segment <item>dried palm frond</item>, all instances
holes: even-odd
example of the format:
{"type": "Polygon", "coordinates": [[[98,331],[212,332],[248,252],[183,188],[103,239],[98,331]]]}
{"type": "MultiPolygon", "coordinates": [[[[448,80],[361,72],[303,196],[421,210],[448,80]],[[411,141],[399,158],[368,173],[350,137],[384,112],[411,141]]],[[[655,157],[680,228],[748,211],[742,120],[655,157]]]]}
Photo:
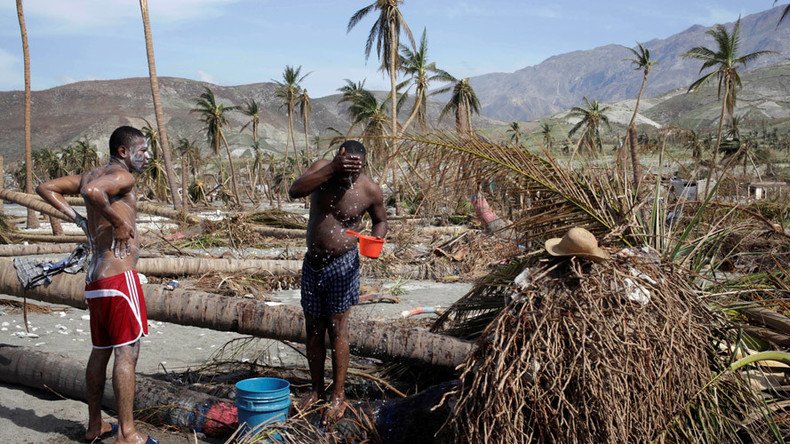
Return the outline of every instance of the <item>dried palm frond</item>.
{"type": "Polygon", "coordinates": [[[583,227],[596,234],[610,233],[623,223],[625,215],[630,211],[628,204],[617,192],[617,187],[610,185],[618,178],[598,175],[584,176],[562,168],[547,152],[544,158],[522,149],[508,145],[492,143],[478,138],[460,138],[445,134],[435,134],[430,136],[405,136],[406,140],[421,145],[422,149],[435,149],[455,151],[465,154],[468,165],[473,165],[478,179],[489,184],[493,178],[500,178],[496,186],[509,188],[514,193],[527,196],[532,204],[521,213],[513,225],[530,241],[541,241],[551,237],[560,236],[573,226],[583,227]]]}
{"type": "Polygon", "coordinates": [[[445,427],[446,438],[455,442],[580,442],[738,442],[740,434],[749,433],[753,442],[769,442],[776,438],[759,421],[744,429],[744,424],[762,409],[762,401],[737,374],[728,371],[727,359],[714,344],[718,341],[729,343],[729,331],[722,317],[700,304],[688,277],[651,254],[633,250],[600,264],[570,259],[533,264],[515,283],[507,284],[503,275],[498,285],[501,289],[498,296],[512,301],[484,330],[477,349],[461,367],[461,384],[453,412],[445,427]]]}

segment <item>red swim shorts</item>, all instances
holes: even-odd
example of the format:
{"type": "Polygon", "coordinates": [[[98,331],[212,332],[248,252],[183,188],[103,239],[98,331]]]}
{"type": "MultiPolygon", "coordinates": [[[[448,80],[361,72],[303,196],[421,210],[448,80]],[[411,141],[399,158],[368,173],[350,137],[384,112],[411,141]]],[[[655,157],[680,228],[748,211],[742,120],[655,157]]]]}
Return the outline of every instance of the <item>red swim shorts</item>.
{"type": "Polygon", "coordinates": [[[90,314],[90,324],[93,348],[103,349],[117,347],[132,344],[148,333],[147,316],[144,297],[138,275],[134,269],[120,274],[95,281],[86,285],[85,294],[90,314]]]}

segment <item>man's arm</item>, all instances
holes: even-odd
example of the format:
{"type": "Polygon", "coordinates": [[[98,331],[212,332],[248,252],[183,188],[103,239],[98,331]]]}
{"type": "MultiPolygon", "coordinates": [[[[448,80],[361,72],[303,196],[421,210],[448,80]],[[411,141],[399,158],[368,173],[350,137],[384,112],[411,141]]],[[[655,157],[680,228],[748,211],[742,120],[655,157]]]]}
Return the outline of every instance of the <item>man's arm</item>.
{"type": "Polygon", "coordinates": [[[362,167],[362,160],[357,156],[345,155],[345,148],[341,148],[338,153],[332,161],[322,159],[317,161],[298,178],[294,181],[289,190],[289,195],[292,199],[296,199],[308,196],[330,179],[336,174],[346,175],[355,173],[361,171],[362,167]]]}
{"type": "Polygon", "coordinates": [[[374,236],[382,238],[386,236],[388,230],[387,215],[383,199],[383,193],[380,187],[376,184],[372,183],[372,192],[373,204],[368,209],[368,214],[370,215],[372,224],[371,233],[374,236]]]}
{"type": "Polygon", "coordinates": [[[74,210],[72,206],[65,200],[64,195],[80,195],[80,186],[81,176],[77,175],[73,175],[55,179],[42,183],[36,187],[36,192],[48,203],[71,218],[83,231],[87,233],[87,222],[85,218],[74,210]]]}
{"type": "Polygon", "coordinates": [[[111,207],[111,198],[120,195],[132,192],[135,182],[134,176],[128,172],[123,171],[117,173],[104,175],[83,185],[81,194],[113,227],[113,243],[111,247],[114,251],[116,257],[124,258],[129,248],[128,240],[134,237],[134,225],[126,220],[111,207]]]}

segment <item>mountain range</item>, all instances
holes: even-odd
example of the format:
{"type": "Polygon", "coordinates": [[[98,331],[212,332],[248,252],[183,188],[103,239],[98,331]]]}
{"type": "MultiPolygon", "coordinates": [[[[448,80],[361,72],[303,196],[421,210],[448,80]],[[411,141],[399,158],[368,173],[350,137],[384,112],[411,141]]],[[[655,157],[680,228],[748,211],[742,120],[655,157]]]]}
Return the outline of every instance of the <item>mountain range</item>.
{"type": "MultiPolygon", "coordinates": [[[[633,98],[637,95],[642,78],[641,71],[635,71],[628,60],[634,55],[623,45],[607,45],[589,50],[577,51],[551,57],[537,65],[524,68],[512,73],[493,73],[470,78],[471,83],[479,98],[484,116],[505,121],[527,121],[547,116],[580,104],[584,96],[604,102],[613,102],[633,98]]],[[[700,61],[682,58],[682,54],[697,46],[715,47],[714,39],[705,32],[710,28],[696,25],[670,37],[642,42],[656,62],[651,70],[645,93],[645,97],[654,97],[678,88],[686,88],[699,77],[700,61]]],[[[784,5],[769,10],[743,17],[741,21],[741,38],[739,53],[744,54],[760,50],[770,50],[776,53],[758,59],[747,66],[746,70],[773,64],[790,56],[790,19],[777,26],[784,5]]],[[[725,24],[728,30],[732,29],[733,23],[725,24]]]]}
{"type": "MultiPolygon", "coordinates": [[[[537,65],[511,73],[491,74],[470,78],[482,105],[482,116],[474,118],[473,125],[478,128],[504,125],[507,121],[528,121],[551,115],[580,104],[584,96],[610,103],[619,102],[625,110],[638,91],[642,76],[626,60],[631,53],[625,46],[608,45],[602,47],[554,56],[537,65]]],[[[129,79],[79,82],[32,93],[33,149],[62,147],[84,137],[105,152],[109,133],[118,125],[129,124],[139,127],[154,120],[150,89],[147,77],[129,79]]],[[[696,46],[714,46],[713,40],[702,26],[694,26],[671,37],[643,42],[657,63],[650,73],[643,115],[659,124],[686,120],[693,124],[708,124],[717,118],[715,89],[699,95],[680,94],[698,77],[700,62],[681,58],[683,53],[696,46]]],[[[204,136],[198,114],[190,113],[194,101],[207,87],[211,88],[220,102],[229,105],[239,105],[254,98],[262,107],[260,133],[263,147],[282,152],[287,136],[287,115],[274,93],[276,84],[268,82],[236,86],[221,86],[187,79],[160,77],[160,87],[170,138],[174,142],[181,137],[203,142],[204,136]]],[[[777,27],[781,7],[743,17],[740,54],[764,49],[776,52],[746,67],[751,70],[771,66],[776,68],[769,70],[759,69],[763,80],[751,83],[759,88],[739,97],[740,103],[761,118],[784,118],[790,107],[790,63],[780,63],[790,55],[790,20],[777,27]]],[[[19,91],[0,92],[0,152],[12,162],[23,157],[23,93],[19,91]]],[[[328,126],[344,132],[350,125],[349,118],[338,103],[339,94],[313,99],[309,138],[315,135],[329,136],[328,126]]],[[[238,131],[249,120],[242,113],[230,112],[227,136],[231,145],[239,151],[252,144],[248,129],[243,134],[238,131]]],[[[294,116],[297,147],[305,146],[300,116],[294,116]]],[[[434,122],[444,103],[429,102],[429,116],[434,122]]],[[[443,125],[453,125],[452,119],[446,119],[443,125]]],[[[748,81],[750,73],[744,73],[744,82],[748,81]]],[[[381,101],[387,94],[382,92],[378,96],[381,101]]]]}

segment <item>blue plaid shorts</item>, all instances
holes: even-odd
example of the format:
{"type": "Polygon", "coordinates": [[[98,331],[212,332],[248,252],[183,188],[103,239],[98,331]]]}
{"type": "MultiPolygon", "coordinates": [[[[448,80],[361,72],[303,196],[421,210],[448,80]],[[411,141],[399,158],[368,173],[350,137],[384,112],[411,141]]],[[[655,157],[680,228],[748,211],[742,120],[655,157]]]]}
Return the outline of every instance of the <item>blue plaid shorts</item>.
{"type": "Polygon", "coordinates": [[[322,317],[345,312],[359,302],[360,275],[359,270],[359,256],[357,250],[353,249],[346,253],[333,259],[329,264],[319,270],[315,270],[305,261],[302,268],[301,283],[301,304],[305,314],[314,317],[322,317]]]}

